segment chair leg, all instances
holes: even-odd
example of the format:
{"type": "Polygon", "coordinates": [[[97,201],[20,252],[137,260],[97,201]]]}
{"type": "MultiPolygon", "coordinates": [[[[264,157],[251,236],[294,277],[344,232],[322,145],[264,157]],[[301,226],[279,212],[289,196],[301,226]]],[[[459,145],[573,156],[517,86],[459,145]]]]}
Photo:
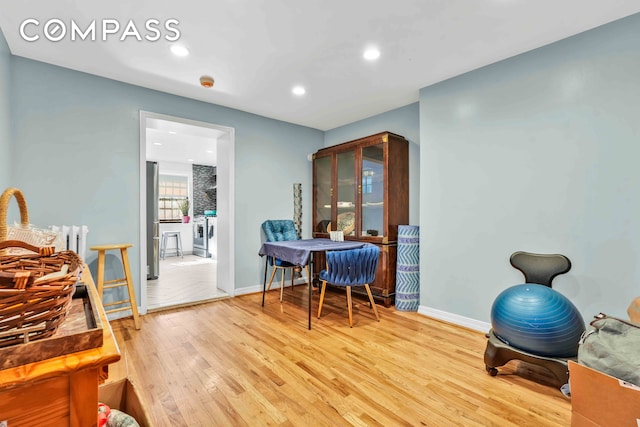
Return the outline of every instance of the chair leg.
{"type": "Polygon", "coordinates": [[[376,305],[374,301],[373,296],[371,292],[369,284],[364,284],[365,288],[369,297],[370,303],[375,315],[378,322],[380,321],[379,315],[377,310],[376,305]]]}
{"type": "Polygon", "coordinates": [[[318,313],[317,317],[320,318],[323,305],[324,298],[326,289],[327,282],[323,280],[322,285],[321,294],[320,296],[318,313]]]}
{"type": "Polygon", "coordinates": [[[347,302],[349,319],[349,324],[351,328],[353,325],[352,303],[351,292],[351,286],[347,286],[346,289],[347,302]]]}
{"type": "Polygon", "coordinates": [[[162,259],[162,261],[165,257],[166,247],[166,236],[163,234],[161,238],[160,251],[160,259],[162,259]]]}
{"type": "Polygon", "coordinates": [[[294,285],[295,267],[293,267],[290,269],[291,279],[291,286],[292,292],[294,289],[294,285]]]}
{"type": "Polygon", "coordinates": [[[272,273],[268,284],[267,291],[271,288],[273,280],[274,279],[277,268],[275,266],[273,267],[272,268],[272,273]]]}
{"type": "Polygon", "coordinates": [[[285,268],[281,268],[281,276],[280,295],[280,300],[281,304],[283,300],[283,295],[285,276],[286,270],[285,268]]]}
{"type": "Polygon", "coordinates": [[[181,258],[184,258],[181,242],[181,238],[179,234],[177,237],[176,235],[177,245],[178,251],[181,258]]]}

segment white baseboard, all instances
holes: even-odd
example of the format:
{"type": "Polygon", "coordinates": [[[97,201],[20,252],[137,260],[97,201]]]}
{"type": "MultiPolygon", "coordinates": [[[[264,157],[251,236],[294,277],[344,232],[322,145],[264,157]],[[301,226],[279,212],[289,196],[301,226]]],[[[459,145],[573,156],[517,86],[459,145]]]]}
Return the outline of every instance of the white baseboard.
{"type": "Polygon", "coordinates": [[[420,305],[418,309],[419,314],[448,322],[485,333],[491,329],[491,325],[489,323],[447,312],[433,308],[420,305]]]}
{"type": "MultiPolygon", "coordinates": [[[[131,309],[120,311],[116,312],[108,313],[107,317],[109,321],[116,320],[123,318],[132,317],[133,313],[131,309]]],[[[138,311],[139,315],[147,314],[141,312],[141,308],[139,307],[138,306],[138,311]]]]}
{"type": "MultiPolygon", "coordinates": [[[[261,293],[263,289],[263,284],[258,285],[239,288],[234,289],[234,296],[249,294],[254,293],[261,293]]],[[[307,278],[297,278],[293,280],[295,285],[308,284],[307,278]]],[[[276,288],[279,289],[280,283],[279,281],[275,281],[272,285],[272,289],[276,288]]],[[[285,288],[290,286],[290,280],[285,280],[285,288]]]]}
{"type": "Polygon", "coordinates": [[[236,288],[234,291],[234,296],[244,295],[248,294],[257,293],[261,293],[263,289],[263,285],[254,285],[256,286],[251,286],[240,288],[236,288]]]}

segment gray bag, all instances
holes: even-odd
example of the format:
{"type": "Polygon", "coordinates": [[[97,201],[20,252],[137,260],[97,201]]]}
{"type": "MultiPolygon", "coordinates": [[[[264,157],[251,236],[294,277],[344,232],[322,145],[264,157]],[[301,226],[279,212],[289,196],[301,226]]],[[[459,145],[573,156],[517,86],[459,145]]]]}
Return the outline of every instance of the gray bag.
{"type": "Polygon", "coordinates": [[[578,353],[578,362],[584,365],[635,385],[640,386],[640,324],[629,321],[623,320],[600,313],[590,324],[592,329],[584,332],[579,342],[578,353]]]}

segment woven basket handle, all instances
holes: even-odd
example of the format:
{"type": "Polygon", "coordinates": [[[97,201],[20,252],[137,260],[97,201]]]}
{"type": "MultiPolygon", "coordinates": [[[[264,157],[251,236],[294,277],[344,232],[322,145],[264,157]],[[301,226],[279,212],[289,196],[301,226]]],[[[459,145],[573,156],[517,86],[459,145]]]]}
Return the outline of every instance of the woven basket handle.
{"type": "Polygon", "coordinates": [[[0,242],[0,253],[2,253],[2,250],[8,248],[22,248],[36,253],[41,256],[47,256],[52,255],[55,251],[55,246],[46,246],[38,247],[22,241],[16,240],[6,240],[0,242]]]}
{"type": "Polygon", "coordinates": [[[21,223],[24,227],[29,225],[29,219],[26,201],[23,194],[19,189],[13,188],[7,188],[0,197],[0,242],[5,241],[7,237],[7,218],[9,202],[12,196],[16,197],[20,211],[21,223]]]}

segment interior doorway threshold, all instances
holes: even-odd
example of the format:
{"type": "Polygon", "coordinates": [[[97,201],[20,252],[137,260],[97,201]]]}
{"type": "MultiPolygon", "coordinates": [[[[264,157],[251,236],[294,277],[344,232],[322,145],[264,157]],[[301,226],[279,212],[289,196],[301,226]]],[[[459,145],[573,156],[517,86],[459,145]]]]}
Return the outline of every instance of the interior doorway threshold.
{"type": "Polygon", "coordinates": [[[220,295],[212,298],[201,300],[162,304],[154,306],[149,306],[147,312],[151,313],[192,306],[199,305],[231,298],[231,296],[224,294],[225,295],[220,295]]]}

